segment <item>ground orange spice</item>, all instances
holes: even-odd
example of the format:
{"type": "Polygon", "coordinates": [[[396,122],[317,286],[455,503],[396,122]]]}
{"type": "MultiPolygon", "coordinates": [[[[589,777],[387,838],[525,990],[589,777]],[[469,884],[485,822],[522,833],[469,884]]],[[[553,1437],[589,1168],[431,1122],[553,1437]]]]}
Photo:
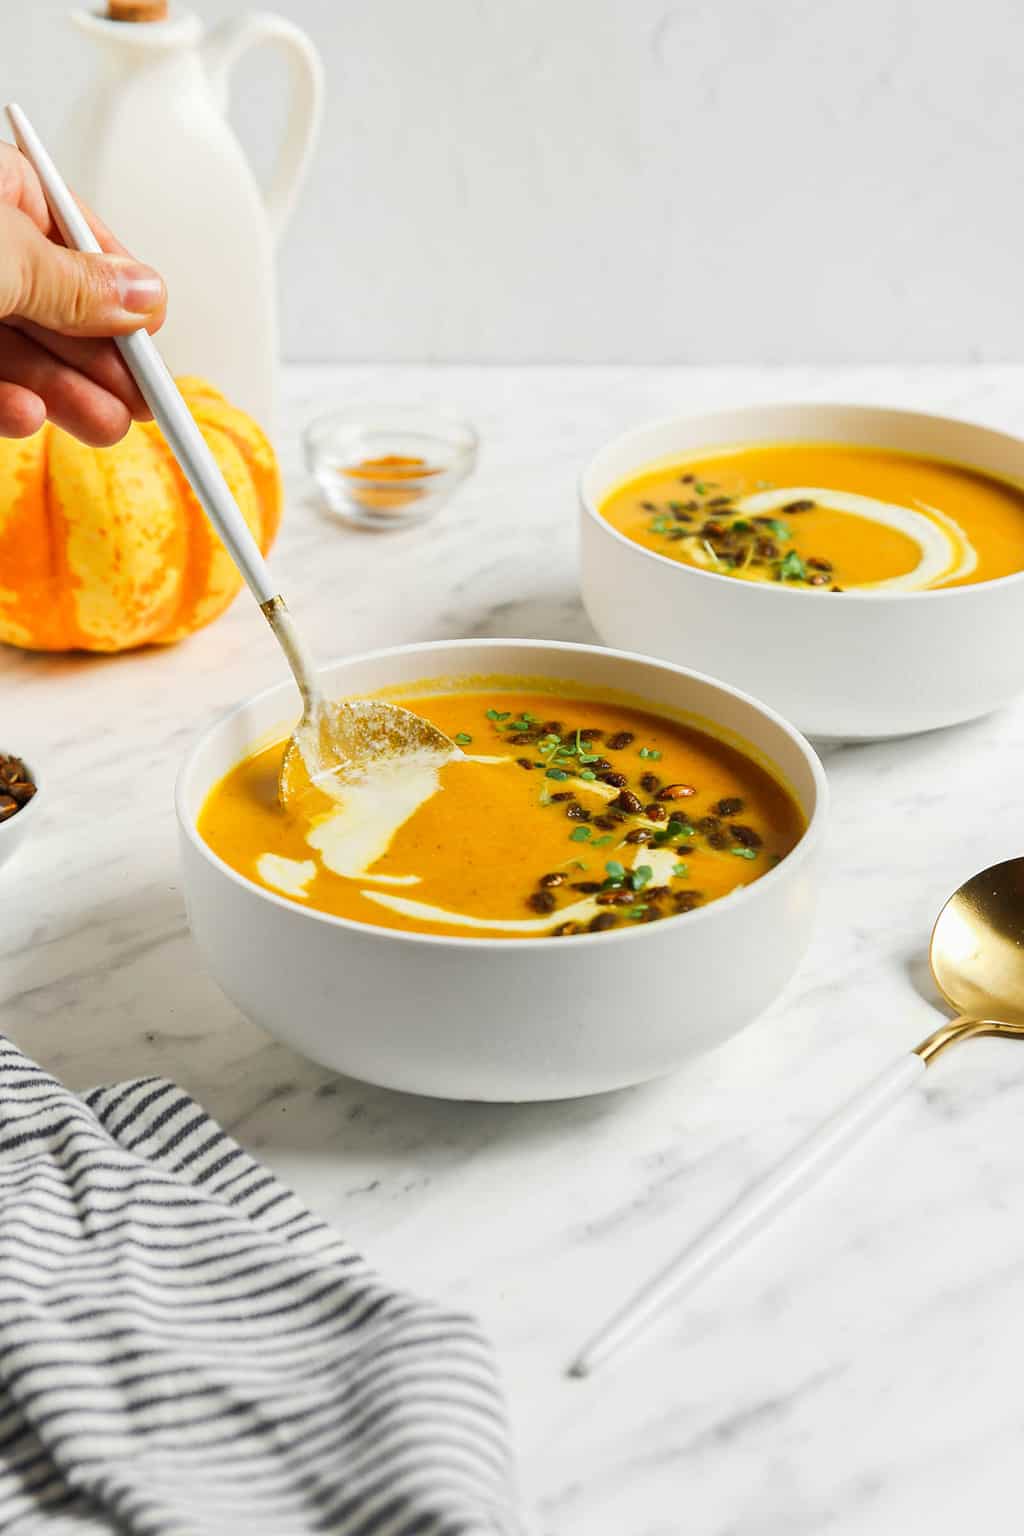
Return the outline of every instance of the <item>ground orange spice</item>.
{"type": "Polygon", "coordinates": [[[422,495],[422,490],[418,485],[409,483],[440,473],[440,467],[432,466],[421,457],[390,454],[364,460],[354,465],[345,467],[342,472],[348,479],[370,483],[352,486],[352,498],[361,505],[376,510],[395,510],[405,507],[422,495]]]}

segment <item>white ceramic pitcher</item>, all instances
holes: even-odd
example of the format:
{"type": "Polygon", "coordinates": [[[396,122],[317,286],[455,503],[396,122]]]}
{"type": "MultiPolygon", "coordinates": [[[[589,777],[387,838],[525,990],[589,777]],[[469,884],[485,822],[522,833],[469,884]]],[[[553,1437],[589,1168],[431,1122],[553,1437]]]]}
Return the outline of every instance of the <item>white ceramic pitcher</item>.
{"type": "Polygon", "coordinates": [[[173,9],[165,21],[132,24],[79,10],[72,18],[102,53],[101,68],[90,91],[73,112],[62,157],[72,185],[91,204],[131,250],[164,273],[169,293],[168,319],[160,336],[160,349],[174,374],[200,374],[269,428],[273,425],[277,339],[273,247],[284,228],[305,174],[318,129],[322,100],[322,66],[307,34],[276,14],[255,12],[206,32],[195,13],[173,9]],[[242,53],[264,42],[285,47],[291,62],[291,106],[285,135],[270,182],[261,188],[226,118],[231,73],[242,53]]]}

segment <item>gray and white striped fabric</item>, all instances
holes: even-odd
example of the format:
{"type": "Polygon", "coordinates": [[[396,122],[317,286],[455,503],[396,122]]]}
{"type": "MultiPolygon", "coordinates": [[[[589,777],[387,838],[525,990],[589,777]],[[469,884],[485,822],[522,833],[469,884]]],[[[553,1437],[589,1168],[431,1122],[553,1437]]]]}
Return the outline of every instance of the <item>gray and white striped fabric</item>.
{"type": "Polygon", "coordinates": [[[490,1351],[473,1321],[394,1290],[173,1084],[153,1078],[96,1090],[79,1099],[0,1036],[0,1532],[54,1536],[283,1536],[316,1531],[375,1536],[510,1536],[519,1532],[504,1413],[490,1351]]]}

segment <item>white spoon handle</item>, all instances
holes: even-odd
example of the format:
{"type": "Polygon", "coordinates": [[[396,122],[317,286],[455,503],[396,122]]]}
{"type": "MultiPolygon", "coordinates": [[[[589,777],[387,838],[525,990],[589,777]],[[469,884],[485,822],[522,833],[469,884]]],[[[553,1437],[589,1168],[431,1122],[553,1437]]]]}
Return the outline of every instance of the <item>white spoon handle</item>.
{"type": "Polygon", "coordinates": [[[889,1108],[925,1072],[925,1061],[913,1052],[901,1058],[857,1094],[789,1154],[775,1169],[755,1184],[720,1218],[707,1228],[637,1293],[586,1345],[570,1366],[570,1374],[587,1375],[624,1345],[637,1337],[669,1300],[702,1279],[750,1240],[772,1219],[816,1183],[856,1145],[889,1108]]]}
{"type": "MultiPolygon", "coordinates": [[[[194,492],[252,592],[262,606],[276,596],[276,590],[267,565],[216,462],[150,336],[142,330],[115,339],[117,347],[194,492]]],[[[67,186],[24,112],[12,103],[5,108],[19,149],[36,171],[55,220],[69,248],[85,252],[100,252],[101,248],[67,186]]]]}

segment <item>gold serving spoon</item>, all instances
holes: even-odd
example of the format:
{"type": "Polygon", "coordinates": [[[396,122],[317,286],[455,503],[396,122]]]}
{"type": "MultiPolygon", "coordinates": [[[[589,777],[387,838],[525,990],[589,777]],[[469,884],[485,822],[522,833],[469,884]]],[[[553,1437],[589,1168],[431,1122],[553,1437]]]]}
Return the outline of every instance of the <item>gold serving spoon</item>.
{"type": "Polygon", "coordinates": [[[571,1376],[587,1376],[645,1330],[670,1300],[708,1275],[841,1159],[905,1090],[918,1081],[944,1051],[960,1041],[983,1036],[1024,1039],[1024,857],[993,866],[971,878],[947,900],[935,924],[930,945],[930,966],[939,990],[958,1014],[867,1086],[686,1247],[650,1281],[586,1344],[568,1368],[571,1376]]]}
{"type": "MultiPolygon", "coordinates": [[[[383,760],[396,762],[405,756],[446,760],[462,755],[458,747],[428,720],[400,707],[373,700],[329,701],[322,692],[315,666],[227,483],[150,336],[143,329],[114,341],[192,489],[256,599],[286,657],[301,695],[303,714],[286,747],[279,784],[282,801],[289,804],[313,782],[326,788],[341,778],[365,775],[383,760]]],[[[55,221],[70,249],[99,253],[100,247],[81,211],[24,112],[13,103],[5,109],[19,148],[37,173],[55,221]]]]}

